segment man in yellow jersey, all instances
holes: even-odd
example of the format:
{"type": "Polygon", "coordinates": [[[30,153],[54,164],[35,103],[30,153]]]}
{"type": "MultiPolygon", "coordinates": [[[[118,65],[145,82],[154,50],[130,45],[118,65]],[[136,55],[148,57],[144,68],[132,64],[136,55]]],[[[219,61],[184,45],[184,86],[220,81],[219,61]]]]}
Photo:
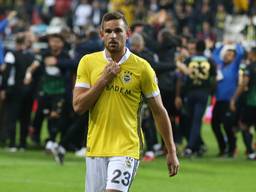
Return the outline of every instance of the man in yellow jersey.
{"type": "Polygon", "coordinates": [[[82,114],[88,110],[90,113],[87,145],[86,164],[86,192],[115,192],[120,191],[125,192],[129,190],[138,165],[143,145],[140,124],[140,110],[143,97],[147,99],[148,104],[153,112],[154,119],[166,145],[167,153],[167,163],[170,177],[176,175],[179,168],[179,162],[177,158],[175,145],[173,140],[171,124],[166,111],[162,104],[155,73],[148,62],[132,53],[129,50],[125,45],[128,38],[129,32],[127,23],[123,15],[117,12],[113,12],[104,14],[101,25],[101,37],[104,42],[105,47],[104,51],[92,53],[84,56],[80,61],[78,68],[76,82],[73,95],[73,105],[75,112],[82,114]]]}

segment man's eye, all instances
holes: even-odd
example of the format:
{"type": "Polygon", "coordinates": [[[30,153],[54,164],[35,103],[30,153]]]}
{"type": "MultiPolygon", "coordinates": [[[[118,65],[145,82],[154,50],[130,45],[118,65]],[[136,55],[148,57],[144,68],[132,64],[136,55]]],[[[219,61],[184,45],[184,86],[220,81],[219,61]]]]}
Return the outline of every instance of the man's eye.
{"type": "Polygon", "coordinates": [[[105,33],[111,33],[113,31],[111,30],[107,30],[109,29],[105,30],[105,33]]]}
{"type": "Polygon", "coordinates": [[[120,28],[114,30],[116,34],[117,33],[121,33],[122,31],[122,29],[118,29],[120,28]]]}
{"type": "Polygon", "coordinates": [[[105,33],[111,34],[110,33],[114,32],[115,33],[119,33],[123,32],[123,30],[119,28],[113,30],[109,29],[107,29],[106,28],[105,33]]]}

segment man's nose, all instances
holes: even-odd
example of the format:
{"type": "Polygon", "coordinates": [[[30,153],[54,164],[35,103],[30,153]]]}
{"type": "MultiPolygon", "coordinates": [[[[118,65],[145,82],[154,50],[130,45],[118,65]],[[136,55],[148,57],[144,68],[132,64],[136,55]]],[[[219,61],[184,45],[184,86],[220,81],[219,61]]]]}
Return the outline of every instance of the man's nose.
{"type": "Polygon", "coordinates": [[[116,34],[113,30],[110,35],[111,38],[115,38],[116,36],[116,34]]]}

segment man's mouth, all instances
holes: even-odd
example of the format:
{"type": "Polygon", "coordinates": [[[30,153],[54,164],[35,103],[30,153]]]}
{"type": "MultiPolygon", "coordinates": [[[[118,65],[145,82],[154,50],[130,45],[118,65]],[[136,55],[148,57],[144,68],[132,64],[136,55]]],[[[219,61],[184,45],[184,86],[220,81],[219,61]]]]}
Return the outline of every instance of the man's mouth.
{"type": "Polygon", "coordinates": [[[119,42],[112,41],[108,43],[110,44],[108,45],[117,45],[118,43],[119,42]]]}

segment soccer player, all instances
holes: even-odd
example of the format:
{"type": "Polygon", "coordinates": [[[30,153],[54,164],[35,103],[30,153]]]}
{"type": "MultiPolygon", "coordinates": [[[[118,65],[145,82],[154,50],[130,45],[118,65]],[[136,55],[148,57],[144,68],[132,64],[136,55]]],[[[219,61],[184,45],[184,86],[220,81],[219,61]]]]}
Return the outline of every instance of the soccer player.
{"type": "Polygon", "coordinates": [[[253,47],[249,53],[248,55],[250,62],[248,66],[245,69],[241,82],[237,88],[235,93],[230,102],[230,107],[232,111],[236,111],[236,102],[241,95],[244,94],[243,96],[244,102],[244,106],[241,107],[241,113],[239,119],[240,123],[239,124],[242,130],[243,138],[247,152],[247,156],[249,160],[256,160],[256,153],[253,148],[253,134],[251,130],[252,125],[255,129],[256,127],[256,122],[255,118],[256,114],[256,47],[253,47]]]}
{"type": "Polygon", "coordinates": [[[183,77],[179,77],[177,85],[176,94],[176,106],[181,106],[182,102],[180,97],[181,93],[181,82],[184,78],[184,84],[183,93],[185,98],[184,106],[187,111],[189,115],[188,121],[189,129],[189,133],[188,142],[183,154],[185,157],[190,158],[194,153],[198,156],[202,156],[206,150],[204,144],[203,140],[201,136],[202,118],[207,105],[208,98],[215,84],[216,74],[215,66],[212,60],[204,55],[204,51],[206,47],[204,40],[198,40],[196,44],[196,54],[186,59],[184,63],[187,67],[189,73],[183,77]]]}
{"type": "Polygon", "coordinates": [[[105,50],[86,55],[81,59],[78,68],[76,82],[73,95],[73,106],[75,111],[81,114],[89,110],[90,114],[87,144],[86,171],[86,192],[97,192],[104,191],[111,192],[120,191],[125,192],[129,190],[139,163],[140,155],[143,145],[140,124],[140,110],[142,102],[142,98],[145,97],[151,109],[158,128],[164,140],[167,151],[167,163],[170,177],[176,175],[179,168],[179,162],[176,155],[176,150],[173,138],[171,124],[166,110],[163,106],[157,84],[155,73],[147,61],[130,52],[126,45],[126,41],[129,35],[129,29],[126,20],[122,14],[118,12],[111,12],[104,15],[102,21],[100,34],[105,46],[105,50]]]}

